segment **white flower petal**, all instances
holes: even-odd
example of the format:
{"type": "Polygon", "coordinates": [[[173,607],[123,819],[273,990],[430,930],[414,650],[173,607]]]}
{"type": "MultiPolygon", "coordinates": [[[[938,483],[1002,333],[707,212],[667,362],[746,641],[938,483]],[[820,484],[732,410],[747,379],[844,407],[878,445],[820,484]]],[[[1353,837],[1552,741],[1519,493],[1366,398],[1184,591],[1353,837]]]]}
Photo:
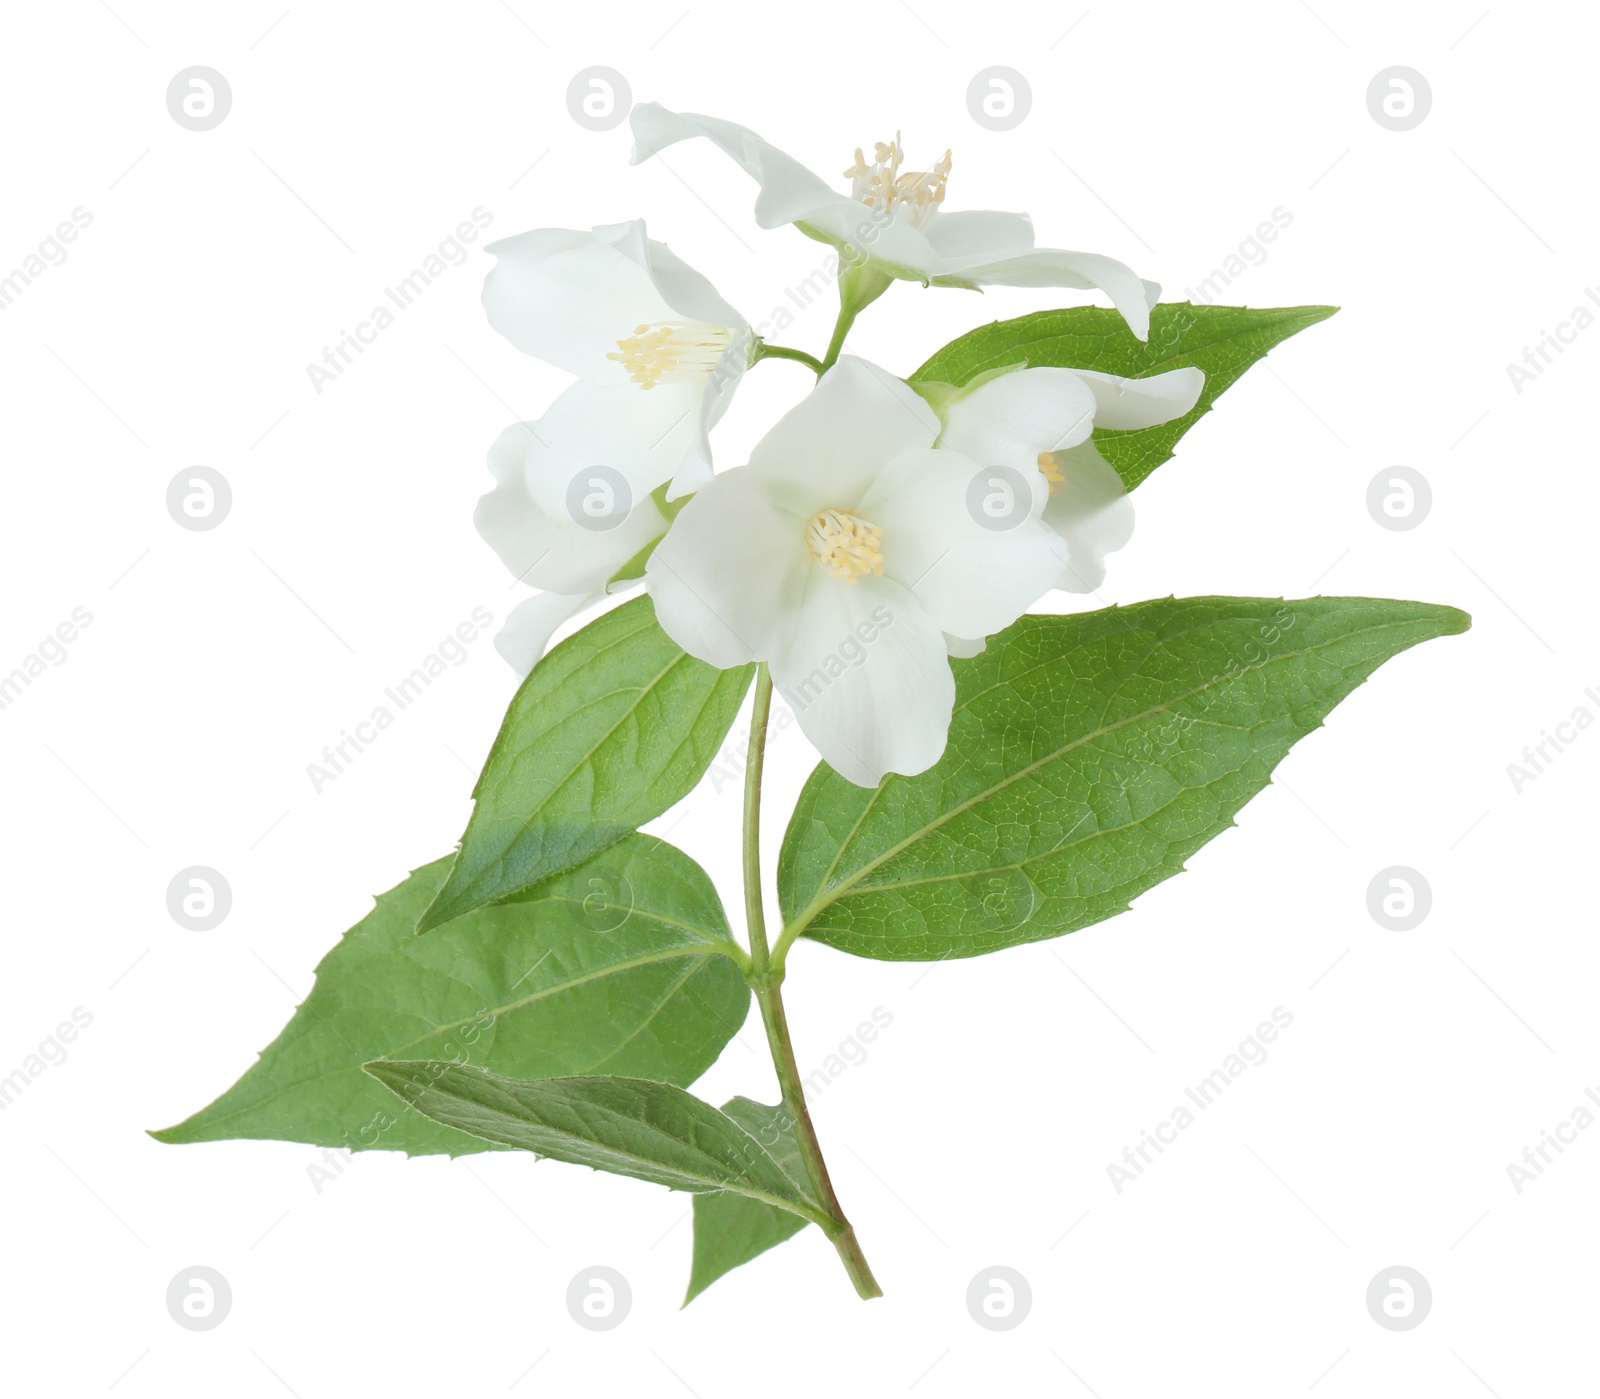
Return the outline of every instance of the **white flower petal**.
{"type": "Polygon", "coordinates": [[[846,356],[824,375],[810,394],[783,417],[752,450],[749,467],[765,476],[776,499],[785,507],[806,518],[822,508],[853,509],[885,463],[907,448],[930,447],[941,429],[938,418],[926,401],[903,381],[864,360],[846,356]]]}
{"type": "Polygon", "coordinates": [[[987,637],[970,639],[957,637],[946,634],[945,641],[948,654],[954,658],[971,658],[981,654],[987,647],[987,637]]]}
{"type": "Polygon", "coordinates": [[[947,211],[941,208],[930,218],[926,231],[927,240],[941,260],[939,271],[949,273],[958,272],[963,267],[984,264],[1032,250],[1034,241],[1032,221],[1028,214],[993,211],[947,211]]]}
{"type": "Polygon", "coordinates": [[[1043,367],[1019,369],[989,380],[948,403],[939,445],[975,459],[981,465],[1007,465],[1023,471],[1036,471],[1038,454],[1072,446],[1088,438],[1096,423],[1096,396],[1080,372],[1063,368],[1043,367]]]}
{"type": "Polygon", "coordinates": [[[601,594],[566,595],[544,592],[524,600],[512,609],[494,640],[495,648],[520,676],[526,676],[543,656],[555,631],[569,619],[601,599],[601,594]]]}
{"type": "Polygon", "coordinates": [[[1107,293],[1137,339],[1148,339],[1151,288],[1159,295],[1159,287],[1143,281],[1128,267],[1114,259],[1097,254],[1051,249],[1037,249],[984,264],[967,267],[956,274],[959,278],[981,285],[993,284],[1015,286],[1097,288],[1107,293]]]}
{"type": "Polygon", "coordinates": [[[984,465],[959,453],[944,449],[906,451],[887,466],[861,503],[861,515],[882,529],[883,573],[908,589],[940,630],[958,637],[976,640],[1009,625],[1054,586],[1069,558],[1065,540],[1038,521],[1046,496],[1045,482],[1036,469],[1022,478],[1035,489],[1014,522],[999,528],[974,502],[974,481],[983,489],[984,465]]]}
{"type": "Polygon", "coordinates": [[[1120,430],[1145,428],[1167,422],[1182,416],[1193,408],[1205,385],[1205,372],[1195,367],[1185,367],[1142,378],[1128,378],[1087,370],[1072,370],[1093,392],[1096,403],[1094,426],[1120,430]]]}
{"type": "MultiPolygon", "coordinates": [[[[606,358],[620,338],[632,335],[638,325],[674,318],[674,311],[652,282],[648,270],[618,245],[623,224],[607,230],[613,236],[603,240],[588,232],[560,229],[536,229],[487,245],[498,261],[484,282],[483,303],[491,326],[524,352],[581,377],[629,382],[620,364],[606,358]]],[[[636,221],[641,241],[644,223],[636,221]]]]}
{"type": "Polygon", "coordinates": [[[813,570],[795,632],[771,666],[775,686],[792,708],[803,732],[834,770],[858,785],[874,787],[890,772],[913,775],[933,765],[945,750],[955,690],[942,633],[908,590],[887,578],[868,577],[851,584],[813,570]]]}
{"type": "Polygon", "coordinates": [[[808,235],[831,243],[848,245],[847,262],[862,260],[896,278],[927,283],[937,274],[943,260],[904,204],[889,214],[843,194],[838,203],[816,211],[799,225],[808,235]]]}
{"type": "Polygon", "coordinates": [[[716,476],[683,508],[647,563],[645,574],[662,628],[685,650],[712,665],[728,668],[773,656],[793,622],[808,571],[816,571],[803,542],[806,520],[776,506],[760,476],[747,466],[716,476]]]}
{"type": "Polygon", "coordinates": [[[684,262],[665,244],[648,238],[643,219],[597,227],[592,231],[597,241],[612,247],[645,270],[657,292],[677,318],[700,321],[737,331],[747,328],[745,320],[720,294],[706,277],[684,262]]]}
{"type": "Polygon", "coordinates": [[[634,106],[630,115],[635,141],[630,163],[638,164],[674,143],[697,136],[709,139],[761,184],[754,211],[759,225],[767,229],[807,219],[829,206],[852,202],[794,159],[743,126],[717,118],[689,113],[678,114],[652,102],[634,106]]]}
{"type": "Polygon", "coordinates": [[[584,528],[567,512],[564,498],[560,512],[552,515],[530,494],[527,461],[543,452],[536,433],[547,427],[546,421],[519,423],[505,430],[489,449],[488,464],[497,486],[480,499],[473,518],[480,533],[520,582],[565,593],[602,590],[607,580],[653,538],[665,531],[666,521],[647,492],[634,497],[631,509],[608,528],[584,528]]]}
{"type": "Polygon", "coordinates": [[[529,425],[531,437],[523,461],[527,490],[534,503],[554,520],[570,521],[569,498],[575,484],[591,481],[596,467],[612,470],[625,482],[632,502],[637,502],[663,484],[682,478],[690,490],[710,476],[710,468],[700,452],[702,387],[694,383],[662,383],[644,391],[631,383],[601,384],[580,380],[557,397],[543,416],[529,425]]]}
{"type": "Polygon", "coordinates": [[[1064,480],[1049,497],[1042,516],[1045,524],[1066,540],[1069,550],[1067,565],[1053,586],[1070,593],[1093,592],[1105,579],[1104,555],[1125,546],[1134,528],[1134,510],[1118,474],[1090,440],[1057,455],[1057,463],[1064,480]]]}

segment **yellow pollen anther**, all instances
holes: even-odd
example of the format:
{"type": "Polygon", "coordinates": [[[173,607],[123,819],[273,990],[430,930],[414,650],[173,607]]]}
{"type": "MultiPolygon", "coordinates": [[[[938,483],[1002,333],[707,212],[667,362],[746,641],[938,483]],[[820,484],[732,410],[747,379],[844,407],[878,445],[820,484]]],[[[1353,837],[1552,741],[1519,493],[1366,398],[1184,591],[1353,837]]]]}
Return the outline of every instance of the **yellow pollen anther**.
{"type": "Polygon", "coordinates": [[[1054,494],[1059,486],[1064,485],[1065,478],[1061,468],[1061,459],[1054,452],[1040,452],[1037,458],[1038,469],[1045,478],[1048,484],[1049,493],[1054,494]]]}
{"type": "Polygon", "coordinates": [[[666,321],[636,326],[633,335],[617,340],[618,350],[608,353],[607,358],[620,363],[637,385],[647,389],[661,382],[678,382],[712,372],[731,339],[728,328],[701,322],[666,321]]]}
{"type": "Polygon", "coordinates": [[[893,143],[875,143],[874,159],[869,164],[860,147],[855,150],[855,163],[843,173],[854,181],[851,196],[887,214],[903,207],[916,227],[923,228],[944,199],[947,180],[953,165],[949,149],[929,172],[899,172],[904,157],[898,132],[893,143]]]}
{"type": "Polygon", "coordinates": [[[831,576],[852,583],[867,575],[883,575],[883,555],[880,550],[882,529],[848,512],[829,508],[814,516],[807,527],[806,542],[815,561],[831,576]]]}

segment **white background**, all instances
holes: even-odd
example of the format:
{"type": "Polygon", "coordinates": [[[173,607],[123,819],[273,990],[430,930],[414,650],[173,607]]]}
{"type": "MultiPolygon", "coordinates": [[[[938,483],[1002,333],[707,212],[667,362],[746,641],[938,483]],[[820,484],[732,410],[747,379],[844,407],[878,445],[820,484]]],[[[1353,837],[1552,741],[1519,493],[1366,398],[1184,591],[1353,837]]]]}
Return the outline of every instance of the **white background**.
{"type": "MultiPolygon", "coordinates": [[[[1595,330],[1517,393],[1506,371],[1600,279],[1594,259],[1594,15],[1578,5],[1287,3],[1214,5],[713,4],[199,5],[79,1],[7,12],[5,271],[81,204],[94,222],[0,317],[7,490],[0,670],[10,670],[79,605],[95,620],[1,718],[8,975],[0,985],[0,1076],[13,1070],[80,1005],[94,1022],[4,1113],[6,1369],[17,1392],[79,1394],[583,1393],[1028,1395],[1569,1394],[1591,1370],[1600,1131],[1585,1133],[1519,1196],[1505,1171],[1599,1081],[1590,805],[1600,734],[1592,729],[1517,794],[1505,766],[1600,686],[1592,623],[1595,330]],[[288,1018],[322,952],[407,870],[449,850],[514,680],[487,638],[320,795],[305,768],[478,605],[501,619],[520,596],[470,525],[487,445],[512,418],[536,416],[564,381],[491,334],[480,309],[481,242],[320,396],[305,369],[480,204],[497,234],[639,216],[758,322],[823,253],[792,230],[755,229],[750,182],[704,142],[631,169],[627,126],[594,134],[567,115],[566,84],[593,63],[623,72],[636,97],[740,119],[828,177],[899,128],[916,167],[954,147],[948,208],[1028,209],[1042,244],[1113,253],[1181,298],[1282,205],[1294,222],[1221,300],[1344,307],[1249,373],[1136,496],[1139,530],[1111,565],[1106,601],[1201,593],[1394,595],[1462,605],[1475,627],[1392,661],[1295,751],[1231,830],[1124,916],[1061,941],[927,969],[798,949],[788,988],[801,1065],[813,1070],[879,1006],[894,1022],[815,1107],[838,1187],[888,1295],[863,1305],[814,1229],[725,1280],[680,1314],[690,1244],[687,1197],[555,1164],[361,1157],[317,1191],[312,1147],[253,1142],[167,1148],[142,1134],[186,1116],[231,1083],[288,1018]],[[1280,1004],[1295,1023],[1228,1094],[1120,1196],[1105,1169],[1280,1004]],[[632,1315],[603,1335],[576,1327],[563,1302],[570,1278],[600,1263],[631,1280],[632,1315]],[[214,532],[184,532],[165,512],[168,480],[199,463],[228,477],[233,512],[214,532]],[[963,1300],[974,1273],[1003,1263],[1031,1281],[1032,1315],[1003,1334],[974,1325],[963,1300]],[[227,875],[234,909],[214,932],[180,929],[164,906],[172,875],[200,863],[227,875]],[[167,1282],[195,1263],[221,1270],[234,1292],[225,1324],[197,1335],[168,1318],[167,1282]],[[1421,528],[1390,533],[1366,513],[1367,482],[1396,463],[1426,475],[1435,505],[1421,528]],[[967,112],[967,83],[992,63],[1029,77],[1034,109],[1013,132],[986,132],[967,112]],[[1429,1278],[1433,1312],[1412,1332],[1380,1329],[1363,1301],[1374,1274],[1399,1263],[1429,1278]],[[1365,906],[1374,873],[1400,863],[1426,874],[1434,908],[1411,933],[1379,928],[1365,906]],[[193,63],[226,75],[233,109],[211,132],[183,130],[164,107],[168,80],[193,63]],[[1386,131],[1367,112],[1368,81],[1395,63],[1425,74],[1434,107],[1414,131],[1386,131]]],[[[869,310],[852,348],[903,374],[955,333],[1076,295],[898,287],[869,310]]],[[[706,785],[663,821],[733,900],[737,797],[706,785]]],[[[748,377],[717,444],[731,464],[811,377],[774,362],[748,377]]],[[[698,1091],[774,1095],[754,1016],[698,1091]]],[[[813,757],[792,729],[773,749],[768,852],[813,757]]],[[[782,338],[820,352],[832,320],[824,305],[782,338]]]]}

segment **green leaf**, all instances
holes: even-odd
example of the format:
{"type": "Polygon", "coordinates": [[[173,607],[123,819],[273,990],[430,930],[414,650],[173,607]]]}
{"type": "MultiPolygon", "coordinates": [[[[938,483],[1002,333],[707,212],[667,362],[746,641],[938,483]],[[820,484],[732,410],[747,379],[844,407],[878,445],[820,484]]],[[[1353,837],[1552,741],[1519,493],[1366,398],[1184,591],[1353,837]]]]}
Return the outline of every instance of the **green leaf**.
{"type": "Polygon", "coordinates": [[[1179,439],[1248,368],[1288,337],[1336,313],[1336,307],[1318,306],[1255,309],[1176,302],[1159,304],[1152,310],[1149,341],[1136,340],[1118,311],[1093,307],[1043,311],[978,328],[943,346],[911,379],[963,386],[980,374],[1024,362],[1033,367],[1050,366],[1088,369],[1136,379],[1182,367],[1197,366],[1207,374],[1200,401],[1187,415],[1166,424],[1132,431],[1095,430],[1092,440],[1131,490],[1171,457],[1179,439]]]}
{"type": "Polygon", "coordinates": [[[888,961],[970,956],[1067,933],[1124,911],[1132,898],[1181,870],[1189,855],[1224,830],[1294,744],[1383,662],[1423,640],[1467,630],[1469,617],[1447,606],[1359,598],[1267,599],[1164,599],[1066,617],[1028,615],[992,638],[979,658],[952,662],[958,691],[946,754],[931,770],[913,778],[890,777],[875,792],[858,787],[821,765],[807,781],[786,834],[779,863],[779,894],[789,928],[845,951],[888,961]]]}
{"type": "Polygon", "coordinates": [[[753,667],[721,671],[685,654],[658,626],[650,598],[641,596],[604,615],[562,643],[536,665],[515,696],[473,792],[475,806],[447,881],[417,925],[423,933],[582,862],[672,806],[693,788],[714,760],[748,687],[753,667]]]}
{"type": "MultiPolygon", "coordinates": [[[[798,1233],[808,1221],[791,1212],[747,1196],[727,1191],[697,1195],[693,1201],[694,1237],[691,1275],[683,1305],[687,1304],[720,1277],[798,1233]]],[[[799,1190],[810,1194],[809,1181],[786,1107],[762,1105],[744,1097],[734,1097],[721,1109],[765,1147],[799,1190]]]]}
{"type": "Polygon", "coordinates": [[[422,1115],[450,1127],[508,1147],[689,1192],[734,1191],[814,1221],[833,1224],[825,1210],[797,1185],[763,1145],[732,1118],[678,1087],[650,1080],[625,1077],[567,1077],[528,1081],[506,1078],[482,1068],[434,1061],[384,1061],[366,1064],[365,1070],[422,1115]]]}
{"type": "Polygon", "coordinates": [[[506,903],[464,917],[424,939],[414,936],[415,920],[444,880],[449,860],[428,864],[378,900],[376,908],[346,934],[317,968],[315,986],[282,1033],[234,1086],[191,1118],[154,1136],[175,1143],[237,1138],[278,1138],[336,1147],[458,1153],[484,1150],[484,1142],[395,1109],[390,1096],[360,1071],[364,1062],[384,1056],[462,1058],[523,1078],[617,1072],[689,1084],[708,1068],[745,1019],[750,998],[717,894],[706,875],[688,856],[653,837],[635,834],[575,871],[560,875],[506,903]]]}

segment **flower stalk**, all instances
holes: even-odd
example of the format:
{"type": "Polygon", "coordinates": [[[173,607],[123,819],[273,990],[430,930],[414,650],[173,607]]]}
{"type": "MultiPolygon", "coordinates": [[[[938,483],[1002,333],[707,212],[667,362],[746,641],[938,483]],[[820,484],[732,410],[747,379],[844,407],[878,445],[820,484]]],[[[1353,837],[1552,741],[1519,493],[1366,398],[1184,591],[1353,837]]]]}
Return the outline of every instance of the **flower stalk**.
{"type": "Polygon", "coordinates": [[[768,358],[787,359],[804,364],[819,376],[823,372],[821,362],[807,352],[796,348],[771,344],[763,341],[758,344],[752,364],[768,358]]]}

